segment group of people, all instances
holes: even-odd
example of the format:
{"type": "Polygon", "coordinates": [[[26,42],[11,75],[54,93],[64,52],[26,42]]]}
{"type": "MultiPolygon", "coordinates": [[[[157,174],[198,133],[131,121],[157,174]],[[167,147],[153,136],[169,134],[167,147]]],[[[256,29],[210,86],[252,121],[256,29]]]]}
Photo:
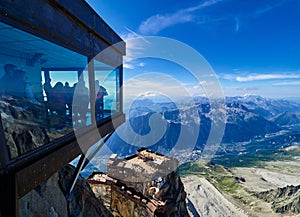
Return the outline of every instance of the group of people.
{"type": "MultiPolygon", "coordinates": [[[[89,94],[89,90],[85,85],[85,81],[80,80],[71,87],[69,83],[56,82],[54,86],[51,85],[51,79],[47,79],[43,85],[47,100],[40,99],[38,100],[31,88],[31,84],[27,80],[27,72],[13,64],[5,64],[3,68],[5,73],[0,78],[0,97],[4,97],[12,99],[16,99],[15,101],[20,103],[23,107],[28,108],[32,106],[35,108],[40,106],[42,111],[44,107],[52,115],[57,115],[60,117],[65,117],[71,121],[73,117],[85,125],[86,123],[88,108],[90,100],[89,94]],[[74,95],[77,98],[74,100],[74,95]]],[[[100,85],[98,80],[95,80],[95,117],[97,121],[104,118],[104,96],[108,95],[106,89],[100,85]]]]}
{"type": "Polygon", "coordinates": [[[71,87],[68,82],[62,83],[63,82],[58,82],[52,87],[51,83],[51,79],[45,81],[44,86],[44,90],[46,94],[47,98],[47,106],[49,110],[51,115],[58,115],[62,118],[69,117],[68,120],[71,121],[73,115],[84,124],[86,123],[86,114],[88,110],[89,98],[89,90],[85,85],[85,81],[79,81],[71,87]],[[73,103],[73,99],[75,91],[77,96],[79,97],[80,101],[76,100],[73,103]]]}
{"type": "MultiPolygon", "coordinates": [[[[51,83],[51,79],[50,79],[46,81],[45,80],[44,89],[47,97],[48,107],[51,113],[51,114],[55,113],[59,115],[68,115],[71,119],[73,114],[74,120],[79,119],[84,125],[86,122],[86,114],[88,110],[89,100],[89,89],[85,86],[85,82],[81,80],[76,83],[71,87],[67,81],[63,86],[63,82],[57,82],[52,88],[51,83]],[[73,99],[75,95],[76,95],[76,99],[73,99]]],[[[104,102],[103,97],[109,94],[103,86],[99,85],[99,81],[97,79],[95,82],[95,94],[96,98],[95,105],[95,114],[97,122],[104,117],[104,102]]]]}
{"type": "MultiPolygon", "coordinates": [[[[50,114],[65,115],[66,115],[66,105],[68,105],[67,98],[66,90],[68,86],[68,85],[67,81],[64,88],[64,84],[62,82],[58,82],[52,87],[51,83],[51,79],[47,80],[46,80],[44,84],[44,90],[46,94],[47,98],[47,106],[50,112],[50,114]]],[[[70,96],[74,95],[72,94],[74,93],[70,93],[70,96]]]]}

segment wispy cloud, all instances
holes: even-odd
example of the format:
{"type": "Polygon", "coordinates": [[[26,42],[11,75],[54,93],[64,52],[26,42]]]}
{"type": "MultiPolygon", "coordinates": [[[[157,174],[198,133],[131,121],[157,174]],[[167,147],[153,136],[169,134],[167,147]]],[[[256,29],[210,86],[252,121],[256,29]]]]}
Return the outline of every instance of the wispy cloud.
{"type": "Polygon", "coordinates": [[[251,73],[251,72],[247,70],[233,69],[234,73],[219,73],[218,76],[219,79],[230,80],[230,81],[245,82],[259,81],[270,80],[279,80],[278,83],[281,84],[280,80],[289,80],[289,82],[294,79],[300,79],[300,71],[278,71],[274,73],[251,73]]]}
{"type": "Polygon", "coordinates": [[[140,60],[127,60],[125,61],[124,59],[123,67],[127,69],[133,69],[145,67],[146,64],[140,60]]]}
{"type": "Polygon", "coordinates": [[[236,81],[241,82],[258,81],[266,80],[277,79],[295,79],[300,78],[300,75],[292,74],[260,74],[258,75],[250,75],[242,77],[243,76],[238,76],[236,77],[236,81]]]}
{"type": "Polygon", "coordinates": [[[236,90],[241,91],[255,91],[260,89],[257,87],[237,87],[236,90]]]}
{"type": "Polygon", "coordinates": [[[155,14],[157,15],[152,16],[145,21],[140,25],[139,30],[142,34],[155,34],[164,29],[168,27],[172,26],[176,24],[185,23],[193,21],[195,19],[194,15],[188,13],[184,11],[180,11],[173,14],[165,15],[155,14]]]}
{"type": "Polygon", "coordinates": [[[179,93],[184,94],[182,95],[187,94],[185,86],[177,81],[172,77],[163,73],[155,72],[147,72],[134,77],[128,80],[127,81],[124,85],[124,92],[126,92],[123,97],[127,96],[126,97],[130,98],[142,95],[146,93],[153,92],[159,92],[167,96],[174,97],[179,95],[179,93]]]}
{"type": "Polygon", "coordinates": [[[235,31],[238,32],[240,28],[240,19],[237,17],[235,17],[235,31]]]}
{"type": "Polygon", "coordinates": [[[123,67],[127,69],[133,69],[136,67],[134,65],[129,63],[128,61],[127,63],[123,63],[123,67]]]}
{"type": "MultiPolygon", "coordinates": [[[[224,0],[207,0],[196,6],[183,9],[173,13],[163,15],[161,14],[157,14],[150,17],[141,23],[139,30],[142,34],[155,34],[164,29],[168,27],[173,26],[177,24],[192,22],[196,22],[196,16],[192,13],[199,10],[216,4],[224,0]]],[[[209,20],[206,15],[206,20],[209,21],[209,20]]]]}
{"type": "MultiPolygon", "coordinates": [[[[139,27],[138,32],[143,35],[147,35],[156,34],[161,31],[167,28],[178,24],[189,23],[203,24],[215,22],[219,22],[224,20],[228,20],[232,21],[232,26],[235,32],[239,32],[242,26],[248,23],[250,19],[256,18],[277,8],[285,4],[288,0],[261,1],[256,5],[250,8],[244,6],[234,12],[228,11],[222,11],[220,14],[220,11],[208,14],[206,13],[195,13],[200,11],[205,8],[213,6],[225,1],[226,0],[203,0],[197,6],[181,9],[172,13],[160,14],[156,14],[148,18],[141,23],[139,27]]],[[[236,0],[236,1],[227,1],[229,8],[232,3],[236,4],[242,4],[241,2],[236,0]]]]}
{"type": "Polygon", "coordinates": [[[126,32],[121,34],[121,38],[124,40],[126,40],[136,38],[140,38],[144,37],[142,36],[136,32],[127,27],[124,27],[126,31],[126,32]]]}
{"type": "Polygon", "coordinates": [[[300,85],[300,81],[284,81],[286,82],[282,82],[271,84],[274,86],[283,86],[296,85],[300,85]]]}
{"type": "Polygon", "coordinates": [[[268,12],[278,7],[287,2],[286,0],[280,0],[274,3],[273,1],[273,4],[267,4],[263,7],[260,8],[255,11],[254,12],[254,16],[259,16],[268,12]]]}
{"type": "Polygon", "coordinates": [[[123,66],[124,68],[129,69],[134,69],[137,67],[144,67],[145,65],[143,62],[135,60],[134,56],[136,55],[134,54],[143,48],[139,45],[142,43],[149,43],[144,37],[132,30],[126,27],[125,28],[125,33],[122,33],[121,36],[126,43],[126,56],[124,57],[123,66]]]}

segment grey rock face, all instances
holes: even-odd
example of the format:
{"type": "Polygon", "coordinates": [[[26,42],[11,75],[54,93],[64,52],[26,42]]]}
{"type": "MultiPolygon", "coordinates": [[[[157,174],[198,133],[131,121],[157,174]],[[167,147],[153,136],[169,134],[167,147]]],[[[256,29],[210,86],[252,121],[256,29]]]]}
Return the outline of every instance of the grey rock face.
{"type": "Polygon", "coordinates": [[[66,198],[67,190],[71,183],[71,179],[74,172],[74,167],[67,165],[58,172],[56,173],[45,182],[27,194],[19,200],[19,209],[20,217],[41,217],[39,216],[48,217],[96,217],[110,217],[112,215],[97,199],[86,181],[81,176],[77,181],[72,194],[68,201],[66,198]]]}

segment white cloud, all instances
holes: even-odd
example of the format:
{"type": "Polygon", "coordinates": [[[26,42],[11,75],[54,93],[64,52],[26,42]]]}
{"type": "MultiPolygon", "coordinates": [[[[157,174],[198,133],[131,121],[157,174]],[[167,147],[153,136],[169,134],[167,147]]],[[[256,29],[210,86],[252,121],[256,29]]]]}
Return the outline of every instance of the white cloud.
{"type": "Polygon", "coordinates": [[[217,89],[215,88],[216,84],[214,81],[207,81],[203,80],[196,84],[193,84],[189,83],[184,85],[191,96],[201,96],[210,97],[206,91],[209,89],[212,90],[217,89]]]}
{"type": "Polygon", "coordinates": [[[159,14],[154,15],[150,17],[146,20],[142,22],[139,28],[139,31],[143,34],[155,34],[162,30],[166,28],[174,25],[183,23],[194,22],[196,21],[195,17],[196,16],[192,13],[203,8],[208,7],[224,0],[208,0],[194,7],[187,8],[177,11],[178,12],[163,15],[159,14]]]}
{"type": "Polygon", "coordinates": [[[274,79],[293,79],[300,78],[300,75],[286,74],[261,74],[257,75],[253,75],[243,76],[245,77],[240,76],[236,77],[236,81],[241,82],[258,81],[274,79]]]}
{"type": "Polygon", "coordinates": [[[240,28],[240,19],[237,17],[235,17],[235,31],[238,32],[240,28]]]}
{"type": "Polygon", "coordinates": [[[232,80],[236,80],[236,75],[232,74],[228,74],[221,73],[217,74],[217,75],[219,79],[232,80]]]}
{"type": "Polygon", "coordinates": [[[129,69],[133,69],[136,67],[134,65],[129,63],[130,62],[124,62],[123,65],[124,68],[129,69]]]}
{"type": "Polygon", "coordinates": [[[142,34],[155,34],[162,30],[166,28],[174,25],[177,24],[190,22],[194,20],[194,16],[190,14],[185,11],[179,11],[173,14],[163,15],[157,14],[153,16],[150,17],[140,25],[139,30],[142,34]]]}
{"type": "Polygon", "coordinates": [[[130,29],[126,27],[125,28],[126,32],[122,34],[121,35],[126,44],[126,54],[123,58],[123,67],[127,69],[134,69],[138,67],[144,67],[145,63],[140,61],[136,59],[136,56],[139,56],[144,50],[145,44],[150,44],[150,42],[145,39],[146,38],[142,36],[130,29]]]}
{"type": "Polygon", "coordinates": [[[237,87],[236,90],[241,91],[256,91],[260,89],[257,87],[237,87]]]}
{"type": "Polygon", "coordinates": [[[176,97],[182,95],[182,96],[187,95],[185,96],[189,95],[186,90],[185,86],[172,77],[162,73],[150,72],[149,73],[145,73],[138,76],[136,76],[128,80],[124,85],[124,98],[132,99],[133,98],[138,97],[136,96],[146,95],[150,93],[160,93],[163,95],[171,97],[176,97]]]}
{"type": "Polygon", "coordinates": [[[126,27],[125,28],[126,32],[122,34],[121,35],[121,36],[126,43],[126,54],[123,58],[123,67],[127,69],[134,69],[137,67],[144,67],[145,65],[145,63],[138,61],[134,58],[136,54],[142,50],[143,50],[143,46],[140,45],[144,43],[144,42],[149,43],[149,42],[145,40],[145,38],[132,30],[126,27]]]}
{"type": "Polygon", "coordinates": [[[255,11],[253,15],[255,16],[259,16],[272,10],[275,8],[279,7],[280,6],[285,3],[286,3],[286,0],[280,0],[276,2],[275,0],[275,4],[273,1],[273,4],[268,4],[263,7],[258,9],[258,10],[255,11]]]}
{"type": "Polygon", "coordinates": [[[194,89],[206,87],[204,86],[213,86],[217,84],[213,81],[205,80],[201,80],[199,83],[193,86],[194,89]]]}
{"type": "Polygon", "coordinates": [[[138,65],[138,66],[143,67],[145,66],[145,63],[144,62],[140,62],[138,65]]]}
{"type": "Polygon", "coordinates": [[[284,81],[286,82],[282,82],[271,84],[274,86],[283,86],[296,85],[300,85],[300,81],[284,81]]]}
{"type": "Polygon", "coordinates": [[[127,59],[125,61],[124,59],[123,67],[127,69],[133,69],[145,67],[145,63],[140,61],[141,60],[127,59]]]}
{"type": "Polygon", "coordinates": [[[138,38],[143,37],[137,33],[136,32],[132,30],[127,27],[125,27],[126,32],[121,34],[121,38],[124,40],[132,39],[134,38],[138,38]]]}
{"type": "Polygon", "coordinates": [[[142,93],[138,96],[143,97],[154,97],[159,96],[161,95],[157,92],[153,91],[148,91],[143,93],[142,93]]]}

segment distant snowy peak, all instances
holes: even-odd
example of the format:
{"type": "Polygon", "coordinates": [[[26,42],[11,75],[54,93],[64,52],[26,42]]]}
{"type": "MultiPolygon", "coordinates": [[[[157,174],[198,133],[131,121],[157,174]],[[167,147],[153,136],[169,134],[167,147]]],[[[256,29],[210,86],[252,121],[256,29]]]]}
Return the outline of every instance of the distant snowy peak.
{"type": "Polygon", "coordinates": [[[299,112],[300,110],[300,103],[294,100],[280,99],[272,99],[266,98],[256,95],[251,95],[247,94],[243,96],[230,97],[226,97],[226,101],[227,105],[234,104],[239,104],[245,107],[250,111],[257,114],[269,119],[269,118],[273,118],[275,116],[287,111],[294,112],[299,112]]]}
{"type": "Polygon", "coordinates": [[[247,94],[247,93],[243,95],[243,98],[246,99],[251,99],[260,100],[265,99],[263,97],[259,95],[249,94],[247,94]]]}
{"type": "Polygon", "coordinates": [[[265,101],[268,99],[261,97],[263,96],[257,95],[246,94],[242,96],[241,96],[225,97],[226,101],[231,101],[248,102],[254,102],[254,103],[265,101]]]}
{"type": "Polygon", "coordinates": [[[189,101],[185,101],[184,99],[179,102],[164,101],[160,99],[156,99],[152,96],[148,98],[146,97],[142,97],[134,101],[131,105],[128,111],[127,117],[136,117],[143,114],[151,112],[162,113],[179,110],[183,112],[197,106],[198,111],[203,114],[204,113],[208,114],[212,109],[221,109],[241,111],[254,113],[268,119],[271,119],[278,115],[288,111],[294,113],[300,111],[300,101],[298,102],[293,100],[281,99],[270,99],[257,95],[246,94],[243,96],[226,97],[225,100],[216,100],[201,96],[197,96],[193,98],[193,102],[189,101]]]}

